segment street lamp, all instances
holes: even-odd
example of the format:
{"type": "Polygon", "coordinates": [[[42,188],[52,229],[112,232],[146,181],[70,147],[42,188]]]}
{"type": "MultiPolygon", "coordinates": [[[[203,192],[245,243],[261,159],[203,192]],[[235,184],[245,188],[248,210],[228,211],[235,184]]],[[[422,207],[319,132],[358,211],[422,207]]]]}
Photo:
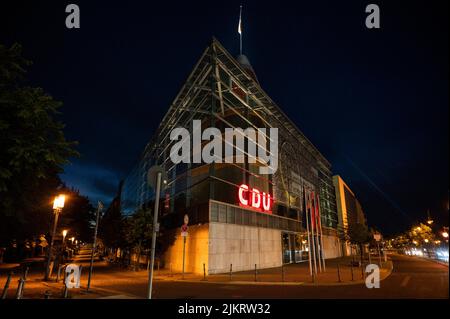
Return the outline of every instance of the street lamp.
{"type": "Polygon", "coordinates": [[[448,232],[444,231],[443,233],[442,231],[442,235],[444,238],[448,238],[449,234],[448,236],[448,232]]]}
{"type": "Polygon", "coordinates": [[[65,200],[65,195],[61,194],[57,196],[56,196],[53,203],[53,210],[55,215],[54,220],[53,230],[51,242],[48,253],[48,257],[45,275],[45,280],[49,280],[50,268],[50,263],[52,256],[52,252],[54,241],[54,240],[56,233],[57,222],[58,220],[59,214],[62,210],[64,206],[65,200]]]}
{"type": "Polygon", "coordinates": [[[68,232],[68,230],[64,230],[62,231],[63,239],[63,244],[65,242],[65,238],[68,232]]]}

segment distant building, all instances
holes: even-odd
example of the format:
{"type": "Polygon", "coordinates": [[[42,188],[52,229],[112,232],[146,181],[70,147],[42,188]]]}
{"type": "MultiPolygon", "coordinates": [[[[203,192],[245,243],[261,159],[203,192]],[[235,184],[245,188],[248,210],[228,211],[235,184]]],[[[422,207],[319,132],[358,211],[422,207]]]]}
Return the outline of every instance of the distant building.
{"type": "MultiPolygon", "coordinates": [[[[342,238],[348,238],[348,233],[349,227],[353,224],[358,224],[356,223],[367,225],[366,218],[360,203],[353,192],[349,187],[338,174],[333,177],[333,182],[335,190],[339,225],[338,228],[340,232],[342,238]]],[[[350,245],[348,241],[343,241],[343,255],[351,255],[351,250],[350,245]]]]}

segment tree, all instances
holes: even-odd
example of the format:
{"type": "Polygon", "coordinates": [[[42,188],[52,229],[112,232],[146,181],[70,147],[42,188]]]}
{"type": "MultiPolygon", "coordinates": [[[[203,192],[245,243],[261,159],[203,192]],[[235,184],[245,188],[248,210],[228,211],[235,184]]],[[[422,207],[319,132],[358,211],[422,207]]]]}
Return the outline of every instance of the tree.
{"type": "Polygon", "coordinates": [[[118,248],[122,248],[125,242],[123,234],[124,220],[120,210],[120,194],[114,198],[111,204],[107,209],[105,213],[101,219],[99,225],[99,237],[102,241],[105,246],[111,249],[115,253],[118,248]]]}
{"type": "Polygon", "coordinates": [[[32,63],[21,56],[21,45],[15,44],[8,48],[0,44],[0,196],[0,245],[6,245],[13,239],[23,240],[32,236],[38,236],[43,230],[47,230],[52,216],[51,211],[51,203],[57,189],[62,183],[58,175],[63,171],[62,166],[68,162],[68,158],[79,155],[74,149],[76,142],[69,142],[65,139],[63,131],[64,125],[55,119],[62,104],[54,99],[40,88],[29,87],[24,85],[26,68],[32,63]]]}
{"type": "Polygon", "coordinates": [[[93,242],[93,231],[95,224],[96,210],[90,202],[88,197],[79,194],[78,190],[66,188],[65,187],[59,190],[66,195],[66,200],[64,208],[60,216],[60,221],[58,226],[60,230],[65,229],[69,229],[69,237],[73,236],[84,242],[93,242]]]}
{"type": "Polygon", "coordinates": [[[422,245],[426,245],[434,242],[435,238],[435,237],[432,231],[431,227],[428,226],[420,222],[419,226],[414,226],[408,231],[407,235],[410,240],[410,242],[416,246],[422,245]]]}
{"type": "Polygon", "coordinates": [[[355,223],[354,224],[350,224],[348,230],[348,235],[351,243],[356,244],[358,245],[360,250],[361,263],[362,265],[363,259],[363,250],[364,244],[368,243],[372,239],[371,232],[370,232],[365,224],[355,223]]]}
{"type": "Polygon", "coordinates": [[[144,247],[150,247],[150,244],[152,236],[152,227],[153,220],[152,216],[149,211],[141,209],[131,216],[126,219],[125,224],[124,231],[125,238],[129,248],[137,252],[137,266],[139,266],[139,262],[143,246],[144,247]]]}

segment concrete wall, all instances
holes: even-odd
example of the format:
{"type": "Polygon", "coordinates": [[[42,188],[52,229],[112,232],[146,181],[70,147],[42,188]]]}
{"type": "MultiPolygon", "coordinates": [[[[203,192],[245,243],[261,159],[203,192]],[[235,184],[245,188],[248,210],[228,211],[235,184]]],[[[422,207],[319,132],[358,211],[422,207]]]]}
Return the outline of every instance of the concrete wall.
{"type": "Polygon", "coordinates": [[[258,269],[274,267],[278,267],[282,264],[281,241],[281,231],[278,230],[240,225],[217,223],[213,222],[209,224],[209,246],[208,269],[208,274],[223,273],[228,272],[231,264],[233,264],[233,271],[252,270],[256,263],[258,269]]]}
{"type": "Polygon", "coordinates": [[[327,235],[323,234],[323,244],[324,248],[323,251],[325,259],[335,258],[340,257],[344,254],[342,254],[342,249],[340,241],[338,237],[330,235],[327,235]]]}
{"type": "MultiPolygon", "coordinates": [[[[208,268],[208,224],[204,224],[202,225],[197,225],[189,226],[188,235],[186,239],[185,262],[185,272],[203,274],[203,262],[207,270],[208,268]]],[[[173,235],[176,237],[173,245],[168,248],[163,257],[166,270],[169,269],[171,263],[173,272],[182,272],[183,252],[183,236],[182,238],[179,230],[173,235]]]]}

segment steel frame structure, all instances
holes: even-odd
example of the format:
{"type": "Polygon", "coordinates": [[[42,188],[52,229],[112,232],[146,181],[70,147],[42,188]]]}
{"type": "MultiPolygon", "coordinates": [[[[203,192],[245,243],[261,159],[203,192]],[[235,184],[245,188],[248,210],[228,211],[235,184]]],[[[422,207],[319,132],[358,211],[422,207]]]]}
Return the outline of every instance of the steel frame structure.
{"type": "MultiPolygon", "coordinates": [[[[320,196],[320,207],[323,214],[322,221],[324,226],[337,229],[337,215],[330,163],[326,159],[304,135],[300,130],[263,90],[254,76],[245,69],[214,37],[211,43],[205,50],[163,118],[153,137],[147,145],[136,167],[127,179],[139,179],[138,183],[133,191],[136,195],[136,207],[142,207],[154,196],[147,185],[146,174],[149,167],[156,163],[165,167],[169,179],[167,185],[171,200],[176,195],[175,184],[180,175],[177,171],[177,166],[170,161],[169,152],[173,143],[170,139],[170,132],[177,127],[183,127],[192,132],[191,124],[194,118],[209,122],[210,126],[215,126],[219,123],[234,128],[233,123],[228,119],[231,115],[251,127],[258,128],[253,119],[267,127],[277,127],[279,131],[279,168],[272,177],[258,176],[257,178],[267,178],[273,190],[277,203],[302,210],[302,200],[298,199],[299,194],[292,194],[293,174],[300,176],[302,187],[313,188],[320,196]]],[[[218,179],[215,175],[215,164],[211,163],[208,178],[218,179]]],[[[255,174],[241,165],[232,164],[249,174],[255,174]]],[[[210,196],[214,200],[214,183],[211,183],[210,196]]],[[[183,173],[189,175],[190,166],[188,165],[187,172],[183,173]]]]}

